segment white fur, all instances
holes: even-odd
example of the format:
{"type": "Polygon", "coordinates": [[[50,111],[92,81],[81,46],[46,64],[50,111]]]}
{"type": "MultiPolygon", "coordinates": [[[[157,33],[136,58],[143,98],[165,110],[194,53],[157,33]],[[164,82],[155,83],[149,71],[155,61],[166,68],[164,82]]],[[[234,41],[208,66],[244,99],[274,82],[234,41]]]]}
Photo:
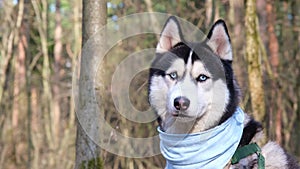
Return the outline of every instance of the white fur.
{"type": "Polygon", "coordinates": [[[213,127],[218,123],[221,118],[226,107],[225,103],[229,96],[228,95],[228,90],[226,85],[222,80],[218,80],[211,84],[210,90],[211,91],[200,94],[206,97],[203,99],[209,100],[209,102],[207,110],[201,119],[196,122],[194,129],[195,132],[200,131],[204,131],[213,127]]]}
{"type": "Polygon", "coordinates": [[[154,108],[160,117],[164,118],[166,112],[167,112],[166,108],[167,98],[168,87],[166,83],[164,78],[161,76],[153,76],[151,79],[150,91],[149,99],[151,104],[154,108]]]}
{"type": "Polygon", "coordinates": [[[193,50],[190,50],[190,51],[187,64],[186,67],[187,72],[191,72],[190,71],[192,68],[192,58],[193,50]]]}
{"type": "Polygon", "coordinates": [[[185,64],[183,59],[175,59],[171,65],[170,68],[169,67],[166,71],[166,75],[167,74],[174,72],[177,72],[178,76],[181,77],[182,77],[185,71],[185,64]]]}
{"type": "Polygon", "coordinates": [[[264,146],[262,148],[262,153],[265,158],[265,165],[266,169],[286,169],[287,167],[287,161],[286,156],[283,149],[276,143],[274,142],[269,142],[264,146]]]}

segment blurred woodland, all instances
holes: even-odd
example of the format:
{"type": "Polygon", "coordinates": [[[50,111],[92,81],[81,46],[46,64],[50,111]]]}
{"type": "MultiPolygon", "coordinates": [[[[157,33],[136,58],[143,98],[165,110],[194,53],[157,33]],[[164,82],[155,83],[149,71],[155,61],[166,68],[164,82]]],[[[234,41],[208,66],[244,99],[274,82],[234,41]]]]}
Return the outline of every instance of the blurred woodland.
{"type": "MultiPolygon", "coordinates": [[[[72,79],[73,71],[81,51],[82,41],[82,0],[0,0],[0,148],[0,169],[21,169],[25,168],[40,169],[48,169],[52,168],[65,169],[74,168],[75,164],[76,117],[72,93],[72,79]]],[[[282,145],[289,153],[295,155],[300,161],[300,34],[300,1],[292,0],[257,0],[257,36],[258,56],[262,73],[263,94],[265,105],[262,112],[253,113],[254,117],[263,121],[266,136],[282,145]]],[[[211,0],[173,0],[169,1],[149,0],[115,0],[107,2],[107,22],[116,22],[120,17],[135,13],[148,12],[160,12],[178,16],[194,24],[206,33],[210,27],[217,19],[222,18],[226,21],[233,45],[234,55],[234,69],[243,94],[241,106],[249,113],[254,109],[252,105],[256,100],[251,101],[252,96],[249,87],[246,52],[246,1],[228,0],[215,1],[211,0]]],[[[106,72],[102,75],[105,98],[102,102],[106,120],[117,130],[125,135],[136,137],[146,137],[156,135],[156,122],[141,124],[131,122],[120,115],[113,104],[110,85],[111,77],[117,66],[126,56],[138,50],[155,47],[157,42],[157,35],[145,34],[124,40],[113,48],[105,59],[106,72]]],[[[109,169],[132,168],[163,168],[165,161],[161,155],[139,159],[121,157],[102,150],[100,154],[104,167],[109,169]]],[[[147,99],[147,71],[142,71],[131,82],[129,90],[131,103],[139,110],[147,110],[149,107],[147,99]]]]}

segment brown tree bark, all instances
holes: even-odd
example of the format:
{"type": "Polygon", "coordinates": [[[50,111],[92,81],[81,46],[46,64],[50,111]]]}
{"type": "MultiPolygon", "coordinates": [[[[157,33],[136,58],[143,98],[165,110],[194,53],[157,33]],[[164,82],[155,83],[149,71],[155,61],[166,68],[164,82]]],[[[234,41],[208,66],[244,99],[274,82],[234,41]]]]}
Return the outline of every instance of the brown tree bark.
{"type": "MultiPolygon", "coordinates": [[[[17,58],[18,56],[17,52],[18,48],[18,38],[19,30],[23,16],[24,5],[24,1],[19,1],[17,5],[14,6],[12,3],[6,1],[1,3],[1,19],[2,23],[1,27],[0,62],[0,141],[3,146],[0,146],[0,168],[4,168],[5,165],[8,159],[13,158],[14,162],[20,164],[20,160],[21,158],[19,153],[20,152],[20,137],[17,137],[19,140],[11,139],[21,135],[20,132],[16,130],[19,123],[19,110],[16,104],[14,107],[14,102],[18,102],[17,97],[14,93],[16,93],[15,85],[13,80],[16,75],[15,66],[14,62],[17,62],[17,58]],[[9,135],[13,137],[11,138],[7,138],[7,131],[9,131],[9,135]],[[7,130],[6,122],[10,122],[8,126],[9,130],[7,130]],[[13,11],[15,8],[17,12],[13,11]]],[[[24,151],[24,145],[22,149],[24,151]]]]}
{"type": "Polygon", "coordinates": [[[24,0],[24,17],[22,25],[22,33],[23,43],[26,50],[25,65],[25,76],[26,86],[27,106],[27,157],[28,158],[27,163],[27,168],[32,168],[32,152],[33,148],[32,139],[32,117],[31,92],[31,77],[32,79],[31,74],[30,66],[31,62],[30,47],[29,48],[30,42],[30,29],[32,25],[32,19],[33,13],[31,5],[30,0],[24,0]]]}
{"type": "MultiPolygon", "coordinates": [[[[241,56],[245,55],[244,54],[243,51],[245,38],[245,34],[243,26],[244,26],[243,22],[244,14],[244,1],[242,1],[230,0],[229,2],[230,8],[228,13],[228,17],[232,32],[231,40],[232,42],[233,48],[232,48],[234,56],[234,62],[237,63],[245,63],[245,58],[241,56]]],[[[245,90],[247,86],[247,78],[246,74],[244,70],[244,64],[233,64],[236,75],[238,79],[240,85],[243,90],[245,90]]],[[[242,102],[242,103],[244,107],[248,99],[244,99],[247,100],[242,102]]],[[[247,96],[244,97],[247,98],[247,96]]]]}
{"type": "Polygon", "coordinates": [[[277,70],[276,70],[279,64],[279,47],[277,38],[275,32],[275,27],[276,12],[274,8],[273,9],[274,3],[274,1],[270,0],[268,0],[266,5],[267,17],[267,26],[269,38],[269,50],[270,54],[271,64],[276,71],[273,73],[277,73],[277,70]]]}
{"type": "Polygon", "coordinates": [[[261,62],[259,55],[259,48],[257,26],[256,4],[256,0],[247,0],[246,5],[245,27],[246,29],[246,55],[248,66],[248,73],[249,85],[251,100],[251,104],[253,113],[256,119],[262,122],[265,116],[265,108],[264,91],[262,75],[261,62]]]}
{"type": "Polygon", "coordinates": [[[281,93],[282,92],[278,91],[278,87],[276,82],[278,77],[279,56],[279,46],[277,37],[275,33],[275,29],[276,11],[273,7],[275,5],[273,0],[268,0],[266,5],[267,19],[267,27],[269,43],[268,45],[270,62],[272,67],[272,72],[274,76],[274,79],[272,79],[272,84],[271,84],[273,89],[272,94],[272,98],[274,99],[275,105],[271,107],[272,112],[269,112],[273,114],[274,112],[276,113],[275,122],[275,132],[276,140],[280,145],[282,142],[282,109],[280,105],[282,105],[281,100],[281,93]]]}
{"type": "MultiPolygon", "coordinates": [[[[106,0],[84,0],[83,3],[82,38],[82,45],[85,45],[89,38],[94,38],[94,43],[98,43],[103,44],[98,47],[101,48],[106,45],[104,45],[105,39],[103,39],[103,36],[97,36],[97,32],[100,28],[106,24],[107,14],[106,0]]],[[[93,138],[99,138],[99,129],[96,127],[88,127],[83,130],[82,126],[77,119],[76,153],[76,161],[75,168],[89,168],[88,164],[93,164],[93,168],[101,168],[103,167],[99,159],[100,151],[100,147],[94,142],[90,138],[86,133],[93,134],[93,138]]],[[[81,58],[80,70],[79,85],[79,94],[78,98],[79,102],[77,115],[83,112],[95,111],[90,109],[94,106],[95,102],[91,96],[94,89],[89,88],[94,79],[91,79],[92,75],[91,74],[95,73],[96,67],[95,62],[93,62],[96,58],[95,54],[99,52],[99,48],[89,51],[93,54],[87,55],[82,55],[81,58]]],[[[85,113],[86,123],[88,123],[93,119],[98,117],[90,117],[94,113],[85,113]]]]}
{"type": "Polygon", "coordinates": [[[16,147],[16,159],[21,159],[25,157],[27,162],[27,167],[30,168],[31,166],[31,153],[32,149],[31,140],[31,121],[30,90],[30,81],[28,71],[28,66],[30,62],[29,49],[28,45],[29,45],[30,24],[31,20],[30,17],[31,13],[29,0],[20,0],[18,3],[18,16],[16,20],[16,24],[15,33],[17,35],[16,40],[18,50],[15,54],[14,94],[13,111],[12,119],[13,129],[13,141],[16,147]],[[27,145],[27,154],[24,154],[25,150],[20,149],[20,144],[24,144],[25,141],[27,145]],[[26,127],[26,134],[20,131],[20,127],[26,127]],[[21,139],[23,133],[26,137],[26,141],[21,139]],[[23,122],[26,121],[27,125],[23,122]]]}
{"type": "Polygon", "coordinates": [[[20,29],[20,36],[18,40],[18,52],[15,57],[15,64],[14,85],[14,92],[12,120],[12,125],[15,130],[18,126],[20,106],[20,99],[21,91],[25,86],[25,62],[26,54],[27,42],[25,34],[26,30],[23,24],[21,27],[21,23],[23,19],[24,4],[24,0],[20,0],[18,4],[19,6],[18,19],[16,20],[21,20],[16,25],[17,29],[20,29]]]}
{"type": "MultiPolygon", "coordinates": [[[[293,71],[294,78],[296,83],[295,84],[293,88],[294,89],[289,91],[294,94],[294,97],[292,97],[293,103],[292,115],[287,126],[288,126],[287,130],[289,131],[288,136],[284,137],[285,145],[287,147],[291,147],[290,150],[298,154],[299,157],[300,148],[299,144],[297,144],[300,139],[299,126],[295,128],[295,124],[299,124],[300,114],[300,92],[293,92],[296,91],[300,91],[300,71],[296,71],[295,74],[293,71]],[[298,145],[297,148],[296,147],[290,145],[298,145]]],[[[300,27],[299,18],[300,14],[299,10],[300,6],[300,2],[298,1],[292,1],[291,4],[292,25],[293,33],[292,31],[293,36],[292,40],[293,44],[293,50],[292,54],[293,58],[292,59],[296,62],[293,64],[294,70],[300,69],[299,68],[300,62],[300,52],[299,48],[300,40],[300,36],[299,25],[300,27]]]]}

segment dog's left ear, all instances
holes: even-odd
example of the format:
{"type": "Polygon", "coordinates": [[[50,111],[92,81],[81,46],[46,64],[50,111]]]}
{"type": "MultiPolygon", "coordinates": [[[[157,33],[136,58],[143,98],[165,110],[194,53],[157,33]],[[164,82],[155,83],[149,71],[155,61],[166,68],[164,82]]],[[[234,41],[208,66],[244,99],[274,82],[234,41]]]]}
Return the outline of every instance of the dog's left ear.
{"type": "Polygon", "coordinates": [[[218,20],[212,27],[207,36],[206,44],[207,42],[207,44],[213,51],[215,53],[222,59],[224,60],[228,60],[232,61],[233,57],[232,56],[232,52],[231,43],[227,28],[225,22],[222,20],[218,20]]]}

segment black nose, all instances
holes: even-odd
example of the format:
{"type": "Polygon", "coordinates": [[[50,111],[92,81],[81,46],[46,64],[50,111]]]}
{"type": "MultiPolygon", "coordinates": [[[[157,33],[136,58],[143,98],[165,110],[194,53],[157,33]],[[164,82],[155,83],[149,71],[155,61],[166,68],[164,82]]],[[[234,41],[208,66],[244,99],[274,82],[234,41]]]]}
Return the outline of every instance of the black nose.
{"type": "Polygon", "coordinates": [[[190,102],[190,100],[185,97],[179,97],[175,98],[174,102],[174,106],[176,109],[176,110],[180,111],[184,111],[188,109],[190,102]]]}

